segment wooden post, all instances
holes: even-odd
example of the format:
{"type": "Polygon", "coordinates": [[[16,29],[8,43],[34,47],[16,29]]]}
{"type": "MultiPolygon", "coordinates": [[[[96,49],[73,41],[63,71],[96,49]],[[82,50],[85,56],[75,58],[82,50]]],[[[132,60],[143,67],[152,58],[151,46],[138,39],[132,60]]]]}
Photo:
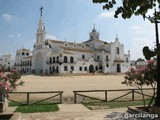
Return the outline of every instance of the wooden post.
{"type": "Polygon", "coordinates": [[[27,105],[29,105],[29,92],[27,92],[27,105]]]}
{"type": "Polygon", "coordinates": [[[75,94],[77,94],[75,90],[74,93],[74,103],[77,103],[77,95],[75,94]]]}
{"type": "Polygon", "coordinates": [[[134,101],[134,89],[132,89],[132,101],[134,101]]]}
{"type": "Polygon", "coordinates": [[[60,94],[60,103],[62,103],[62,91],[60,94]]]}
{"type": "Polygon", "coordinates": [[[108,100],[108,99],[107,96],[108,98],[107,93],[107,89],[105,92],[105,102],[109,101],[108,100]]]}

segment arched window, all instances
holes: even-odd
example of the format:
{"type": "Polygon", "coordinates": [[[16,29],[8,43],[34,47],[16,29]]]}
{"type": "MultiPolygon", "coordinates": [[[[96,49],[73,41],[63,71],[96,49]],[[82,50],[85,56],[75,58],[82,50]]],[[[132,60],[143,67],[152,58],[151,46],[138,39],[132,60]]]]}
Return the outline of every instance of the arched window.
{"type": "Polygon", "coordinates": [[[108,56],[107,54],[106,59],[106,61],[109,61],[108,56]]]}
{"type": "Polygon", "coordinates": [[[85,55],[82,55],[82,59],[85,59],[85,55]]]}
{"type": "Polygon", "coordinates": [[[70,63],[74,63],[74,58],[72,57],[70,57],[70,63]]]}
{"type": "Polygon", "coordinates": [[[52,61],[52,58],[50,56],[50,60],[49,62],[51,65],[52,61]]]}
{"type": "Polygon", "coordinates": [[[117,49],[117,54],[120,54],[119,47],[115,48],[117,49]]]}
{"type": "Polygon", "coordinates": [[[22,55],[25,55],[24,51],[23,53],[22,51],[22,55]]]}
{"type": "Polygon", "coordinates": [[[53,63],[55,63],[55,57],[53,57],[53,63]]]}
{"type": "Polygon", "coordinates": [[[64,56],[64,63],[67,63],[67,56],[64,56]]]}
{"type": "Polygon", "coordinates": [[[127,57],[126,60],[127,64],[129,61],[129,59],[127,57]]]}
{"type": "Polygon", "coordinates": [[[59,58],[58,55],[56,61],[57,59],[57,64],[59,62],[59,58]]]}
{"type": "Polygon", "coordinates": [[[91,34],[90,39],[91,40],[93,40],[93,36],[91,34]]]}
{"type": "Polygon", "coordinates": [[[29,53],[26,53],[27,56],[29,56],[29,53]]]}

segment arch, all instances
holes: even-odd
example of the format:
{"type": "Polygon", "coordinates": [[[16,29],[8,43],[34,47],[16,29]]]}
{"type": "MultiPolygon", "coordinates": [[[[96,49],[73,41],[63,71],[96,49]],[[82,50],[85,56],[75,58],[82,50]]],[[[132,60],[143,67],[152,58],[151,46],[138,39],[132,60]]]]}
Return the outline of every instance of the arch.
{"type": "Polygon", "coordinates": [[[64,56],[64,63],[67,63],[67,56],[64,56]]]}
{"type": "Polygon", "coordinates": [[[99,67],[99,71],[102,72],[103,70],[103,68],[101,64],[99,67]]]}
{"type": "Polygon", "coordinates": [[[93,73],[94,71],[94,67],[95,66],[91,65],[89,67],[89,73],[93,73]]]}
{"type": "Polygon", "coordinates": [[[40,52],[39,51],[36,55],[35,60],[35,73],[38,74],[39,74],[43,72],[43,54],[40,52]]]}
{"type": "Polygon", "coordinates": [[[70,57],[70,63],[74,63],[74,58],[72,57],[70,57]]]}

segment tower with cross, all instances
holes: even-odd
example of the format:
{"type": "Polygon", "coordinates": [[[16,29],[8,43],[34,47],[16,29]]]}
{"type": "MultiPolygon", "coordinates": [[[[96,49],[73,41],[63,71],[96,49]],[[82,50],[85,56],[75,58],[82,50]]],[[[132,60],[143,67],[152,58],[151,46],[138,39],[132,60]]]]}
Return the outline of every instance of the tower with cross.
{"type": "Polygon", "coordinates": [[[40,42],[44,41],[45,37],[45,28],[42,18],[42,12],[44,11],[41,11],[45,8],[41,6],[40,10],[39,8],[40,12],[40,21],[39,19],[38,27],[36,35],[36,39],[37,43],[40,42]]]}
{"type": "Polygon", "coordinates": [[[40,15],[42,18],[42,10],[44,9],[41,5],[40,11],[40,15]]]}

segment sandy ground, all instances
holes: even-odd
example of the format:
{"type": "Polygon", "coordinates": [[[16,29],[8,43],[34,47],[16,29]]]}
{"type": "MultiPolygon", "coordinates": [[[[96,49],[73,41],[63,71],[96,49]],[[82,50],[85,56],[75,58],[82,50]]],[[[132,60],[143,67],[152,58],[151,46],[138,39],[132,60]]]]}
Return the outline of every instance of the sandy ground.
{"type": "MultiPolygon", "coordinates": [[[[21,79],[26,83],[22,86],[18,87],[16,91],[24,92],[37,91],[63,91],[63,97],[72,97],[72,99],[74,95],[73,92],[75,90],[103,90],[122,89],[128,89],[133,87],[127,86],[125,84],[121,84],[122,81],[124,81],[124,74],[120,74],[118,75],[100,75],[76,76],[40,76],[30,75],[22,76],[21,79]]],[[[108,97],[114,98],[115,96],[119,97],[118,96],[128,92],[111,92],[113,93],[108,93],[108,97]]],[[[92,96],[100,97],[104,98],[104,94],[103,92],[101,93],[86,93],[92,96]]],[[[131,97],[132,96],[128,97],[131,98],[131,97]]]]}

